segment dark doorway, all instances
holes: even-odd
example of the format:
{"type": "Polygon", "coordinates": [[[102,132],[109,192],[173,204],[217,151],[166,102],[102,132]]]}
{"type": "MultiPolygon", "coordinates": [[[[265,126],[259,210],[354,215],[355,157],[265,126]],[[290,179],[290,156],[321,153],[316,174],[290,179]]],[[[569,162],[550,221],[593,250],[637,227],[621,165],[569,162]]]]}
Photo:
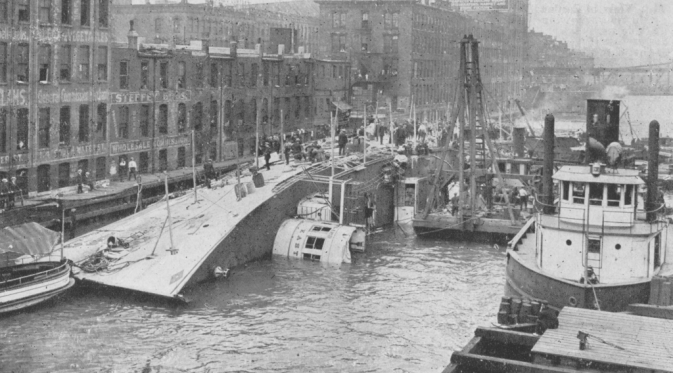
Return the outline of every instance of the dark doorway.
{"type": "MultiPolygon", "coordinates": [[[[50,165],[40,165],[37,169],[37,191],[41,192],[50,191],[50,165]]],[[[18,177],[17,180],[18,182],[18,177]]]]}
{"type": "Polygon", "coordinates": [[[95,179],[97,180],[101,180],[105,179],[106,175],[106,158],[104,157],[98,157],[96,160],[96,170],[95,179]]]}
{"type": "Polygon", "coordinates": [[[70,185],[70,163],[61,163],[58,167],[58,187],[61,188],[66,187],[70,185]]]}

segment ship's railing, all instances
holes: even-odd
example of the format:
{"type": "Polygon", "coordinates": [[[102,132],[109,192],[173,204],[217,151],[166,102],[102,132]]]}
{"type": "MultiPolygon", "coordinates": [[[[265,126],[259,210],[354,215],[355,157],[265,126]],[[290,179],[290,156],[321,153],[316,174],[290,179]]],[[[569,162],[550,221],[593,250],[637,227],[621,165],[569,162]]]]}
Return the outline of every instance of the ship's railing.
{"type": "MultiPolygon", "coordinates": [[[[48,270],[35,273],[29,275],[0,282],[0,288],[6,289],[9,288],[40,280],[44,280],[52,277],[56,277],[61,274],[69,271],[69,266],[67,262],[59,266],[48,270]]],[[[35,265],[39,265],[41,263],[36,261],[35,265]]]]}
{"type": "Polygon", "coordinates": [[[535,223],[536,219],[534,218],[530,218],[522,228],[513,239],[508,242],[508,248],[517,251],[517,247],[524,236],[528,233],[531,226],[535,223]]]}

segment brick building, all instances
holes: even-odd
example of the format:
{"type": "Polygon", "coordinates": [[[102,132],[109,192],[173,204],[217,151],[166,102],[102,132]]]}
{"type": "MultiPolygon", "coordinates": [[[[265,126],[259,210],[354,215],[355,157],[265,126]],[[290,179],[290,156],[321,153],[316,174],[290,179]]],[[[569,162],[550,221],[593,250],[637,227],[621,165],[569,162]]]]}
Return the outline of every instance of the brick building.
{"type": "Polygon", "coordinates": [[[445,115],[448,102],[452,101],[459,64],[459,52],[458,43],[464,35],[472,34],[481,41],[482,51],[481,65],[482,79],[487,90],[495,100],[500,101],[519,94],[522,61],[517,59],[526,38],[510,38],[511,30],[526,26],[519,24],[488,22],[459,11],[443,2],[431,5],[411,0],[390,0],[377,2],[352,0],[319,0],[323,48],[319,51],[335,59],[351,60],[352,67],[352,101],[355,112],[362,111],[361,107],[370,102],[381,103],[391,100],[393,109],[401,113],[408,112],[413,98],[419,120],[440,118],[445,115]]]}
{"type": "Polygon", "coordinates": [[[98,178],[104,173],[107,148],[106,116],[107,108],[107,87],[109,76],[109,2],[105,0],[9,0],[0,5],[0,177],[15,176],[23,192],[40,192],[69,185],[78,168],[91,171],[98,178]]]}
{"type": "Polygon", "coordinates": [[[149,43],[188,44],[192,40],[207,40],[210,46],[228,47],[230,41],[236,41],[240,48],[254,48],[260,38],[268,53],[275,53],[278,44],[284,44],[287,52],[299,52],[300,47],[306,52],[315,52],[318,44],[318,9],[314,3],[303,1],[291,1],[278,4],[267,4],[249,5],[245,7],[217,6],[208,3],[192,4],[185,1],[171,2],[158,2],[142,4],[131,4],[131,0],[115,0],[112,8],[115,15],[113,22],[115,42],[125,42],[129,21],[134,19],[137,33],[149,43]],[[276,41],[285,37],[289,40],[283,43],[276,41]]]}
{"type": "Polygon", "coordinates": [[[111,124],[110,129],[110,157],[136,157],[140,172],[154,172],[192,166],[192,129],[194,133],[194,158],[197,165],[208,159],[217,161],[235,158],[237,149],[240,156],[254,153],[256,127],[259,123],[260,136],[277,135],[280,131],[282,117],[285,132],[303,128],[310,129],[313,121],[313,60],[303,55],[272,55],[260,53],[260,45],[253,49],[238,48],[235,42],[229,47],[210,47],[205,43],[193,41],[188,45],[142,44],[134,47],[133,33],[129,33],[129,46],[114,47],[112,80],[110,87],[111,124]]]}
{"type": "Polygon", "coordinates": [[[328,135],[329,128],[325,128],[331,121],[331,115],[335,115],[337,107],[341,110],[348,110],[351,108],[350,104],[350,75],[351,65],[349,61],[343,60],[327,60],[315,59],[314,66],[315,85],[314,96],[315,113],[314,118],[314,124],[317,128],[322,130],[324,135],[328,135]]]}

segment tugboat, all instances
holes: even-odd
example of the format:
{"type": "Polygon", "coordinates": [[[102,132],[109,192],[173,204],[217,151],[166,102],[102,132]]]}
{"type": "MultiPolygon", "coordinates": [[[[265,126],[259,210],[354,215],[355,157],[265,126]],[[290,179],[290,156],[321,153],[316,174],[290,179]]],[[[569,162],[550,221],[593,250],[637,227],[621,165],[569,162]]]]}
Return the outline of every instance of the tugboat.
{"type": "Polygon", "coordinates": [[[638,170],[617,167],[618,154],[611,154],[610,150],[618,135],[618,102],[608,101],[588,114],[587,158],[604,144],[608,151],[598,160],[587,165],[566,165],[553,175],[553,156],[554,118],[549,114],[545,119],[545,138],[546,152],[542,194],[536,204],[538,211],[508,244],[505,295],[548,302],[551,307],[560,309],[566,306],[616,312],[625,311],[629,304],[647,303],[650,293],[650,283],[654,276],[666,273],[666,252],[669,222],[663,218],[664,205],[656,185],[658,174],[658,146],[659,124],[654,120],[650,125],[650,151],[647,183],[638,170]],[[646,201],[641,201],[639,191],[646,185],[646,201]],[[597,122],[596,113],[603,117],[597,122]],[[602,127],[591,123],[605,123],[602,127]],[[600,160],[607,160],[608,167],[600,160]]]}

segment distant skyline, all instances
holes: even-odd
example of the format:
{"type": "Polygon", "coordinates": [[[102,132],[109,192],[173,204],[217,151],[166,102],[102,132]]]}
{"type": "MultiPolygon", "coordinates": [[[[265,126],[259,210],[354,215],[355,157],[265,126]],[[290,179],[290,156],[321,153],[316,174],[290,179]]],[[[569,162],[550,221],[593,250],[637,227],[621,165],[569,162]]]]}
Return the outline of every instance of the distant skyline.
{"type": "Polygon", "coordinates": [[[673,60],[673,29],[669,26],[673,15],[673,1],[666,0],[529,0],[529,29],[545,33],[568,43],[569,47],[594,55],[597,66],[627,66],[663,63],[673,60]]]}

